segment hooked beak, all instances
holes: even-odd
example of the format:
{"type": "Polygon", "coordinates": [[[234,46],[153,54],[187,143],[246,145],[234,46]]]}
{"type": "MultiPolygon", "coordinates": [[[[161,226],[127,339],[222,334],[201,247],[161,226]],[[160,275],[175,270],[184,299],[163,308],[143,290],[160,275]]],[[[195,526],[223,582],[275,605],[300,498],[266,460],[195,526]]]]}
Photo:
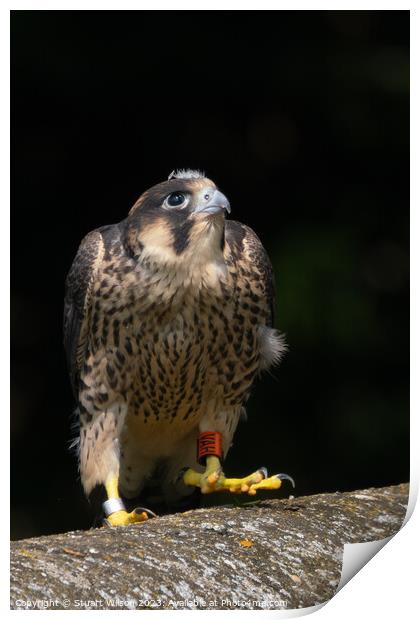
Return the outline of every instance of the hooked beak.
{"type": "Polygon", "coordinates": [[[195,209],[195,213],[212,214],[217,214],[221,213],[225,211],[230,214],[231,208],[229,202],[224,194],[218,190],[215,190],[213,194],[209,200],[205,201],[205,200],[195,209]]]}

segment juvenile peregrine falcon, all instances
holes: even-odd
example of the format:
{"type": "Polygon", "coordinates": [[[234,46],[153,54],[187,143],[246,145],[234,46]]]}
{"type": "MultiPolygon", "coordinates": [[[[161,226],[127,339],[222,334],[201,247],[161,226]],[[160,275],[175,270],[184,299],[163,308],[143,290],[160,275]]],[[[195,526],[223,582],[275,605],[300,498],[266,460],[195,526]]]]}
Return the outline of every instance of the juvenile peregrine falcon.
{"type": "Polygon", "coordinates": [[[223,490],[254,495],[258,489],[278,489],[285,474],[268,477],[264,467],[244,478],[226,478],[220,462],[227,455],[242,410],[258,372],[279,361],[285,348],[282,337],[273,327],[273,278],[271,265],[263,246],[253,231],[243,224],[225,219],[230,210],[229,202],[212,181],[197,171],[181,170],[142,194],[122,222],[96,229],[84,237],[67,278],[64,315],[64,341],[71,380],[80,418],[79,463],[82,484],[87,495],[98,485],[104,485],[108,498],[103,507],[110,525],[123,525],[144,520],[147,514],[139,511],[127,512],[122,497],[135,498],[157,471],[164,496],[172,501],[199,487],[203,493],[223,490]]]}

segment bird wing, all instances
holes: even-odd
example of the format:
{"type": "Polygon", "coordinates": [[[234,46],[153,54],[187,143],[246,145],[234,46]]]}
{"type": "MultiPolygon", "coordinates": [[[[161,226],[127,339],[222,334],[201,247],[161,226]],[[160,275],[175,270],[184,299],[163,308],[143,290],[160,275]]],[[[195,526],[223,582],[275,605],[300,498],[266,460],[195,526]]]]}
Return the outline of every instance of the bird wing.
{"type": "Polygon", "coordinates": [[[66,280],[64,307],[64,344],[72,387],[75,397],[77,398],[80,370],[85,357],[90,326],[92,291],[96,276],[104,255],[104,242],[100,231],[96,230],[89,233],[82,241],[71,267],[66,280]]]}
{"type": "Polygon", "coordinates": [[[263,305],[266,312],[267,320],[266,324],[269,328],[274,326],[275,302],[275,289],[273,269],[269,257],[260,240],[253,230],[244,224],[231,220],[226,220],[225,240],[230,250],[231,255],[235,263],[237,272],[239,277],[247,282],[250,288],[251,299],[254,299],[255,303],[263,305]]]}

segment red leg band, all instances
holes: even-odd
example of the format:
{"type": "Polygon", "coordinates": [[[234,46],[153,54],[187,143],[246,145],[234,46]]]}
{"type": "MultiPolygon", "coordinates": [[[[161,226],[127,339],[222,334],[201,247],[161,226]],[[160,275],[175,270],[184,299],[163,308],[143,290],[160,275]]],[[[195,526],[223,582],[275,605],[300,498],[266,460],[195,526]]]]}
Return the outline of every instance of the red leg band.
{"type": "Polygon", "coordinates": [[[197,458],[198,462],[202,463],[207,456],[218,456],[221,460],[223,456],[222,447],[222,433],[215,431],[206,431],[199,434],[197,445],[197,458]]]}

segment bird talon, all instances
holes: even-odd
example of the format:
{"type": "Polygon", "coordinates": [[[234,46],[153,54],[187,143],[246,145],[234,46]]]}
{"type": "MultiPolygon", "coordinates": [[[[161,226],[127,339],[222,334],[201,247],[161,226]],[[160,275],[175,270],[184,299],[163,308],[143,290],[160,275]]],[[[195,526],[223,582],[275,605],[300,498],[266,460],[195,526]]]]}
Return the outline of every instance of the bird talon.
{"type": "Polygon", "coordinates": [[[250,488],[254,493],[251,494],[255,494],[256,491],[261,489],[266,490],[275,490],[279,489],[282,485],[283,480],[289,480],[294,487],[295,485],[294,480],[290,476],[286,474],[277,474],[267,478],[266,478],[257,483],[253,484],[250,488]]]}
{"type": "Polygon", "coordinates": [[[262,467],[258,469],[258,473],[262,473],[260,474],[264,477],[262,478],[265,479],[268,477],[268,472],[267,468],[263,467],[262,467]]]}
{"type": "Polygon", "coordinates": [[[207,494],[218,491],[228,491],[234,494],[242,493],[254,496],[259,489],[270,490],[276,490],[280,488],[283,480],[289,480],[294,487],[294,481],[288,474],[278,474],[268,477],[268,473],[266,468],[262,467],[250,475],[243,478],[226,478],[220,466],[220,462],[216,457],[212,456],[207,460],[207,470],[203,473],[199,473],[191,469],[183,470],[183,480],[186,485],[200,487],[203,494],[207,494]]]}
{"type": "Polygon", "coordinates": [[[136,509],[129,513],[127,511],[123,510],[118,511],[111,514],[105,519],[106,525],[112,527],[123,526],[141,523],[148,520],[148,515],[145,510],[140,508],[140,509],[136,509]],[[143,512],[138,512],[140,510],[143,512]]]}
{"type": "Polygon", "coordinates": [[[280,474],[276,474],[276,476],[280,481],[287,480],[291,483],[293,488],[295,488],[295,483],[293,478],[287,474],[283,473],[278,473],[280,474]]]}
{"type": "Polygon", "coordinates": [[[138,506],[133,510],[131,514],[143,515],[145,514],[147,518],[142,520],[146,520],[149,518],[157,518],[158,515],[153,511],[152,510],[145,507],[138,506]]]}

